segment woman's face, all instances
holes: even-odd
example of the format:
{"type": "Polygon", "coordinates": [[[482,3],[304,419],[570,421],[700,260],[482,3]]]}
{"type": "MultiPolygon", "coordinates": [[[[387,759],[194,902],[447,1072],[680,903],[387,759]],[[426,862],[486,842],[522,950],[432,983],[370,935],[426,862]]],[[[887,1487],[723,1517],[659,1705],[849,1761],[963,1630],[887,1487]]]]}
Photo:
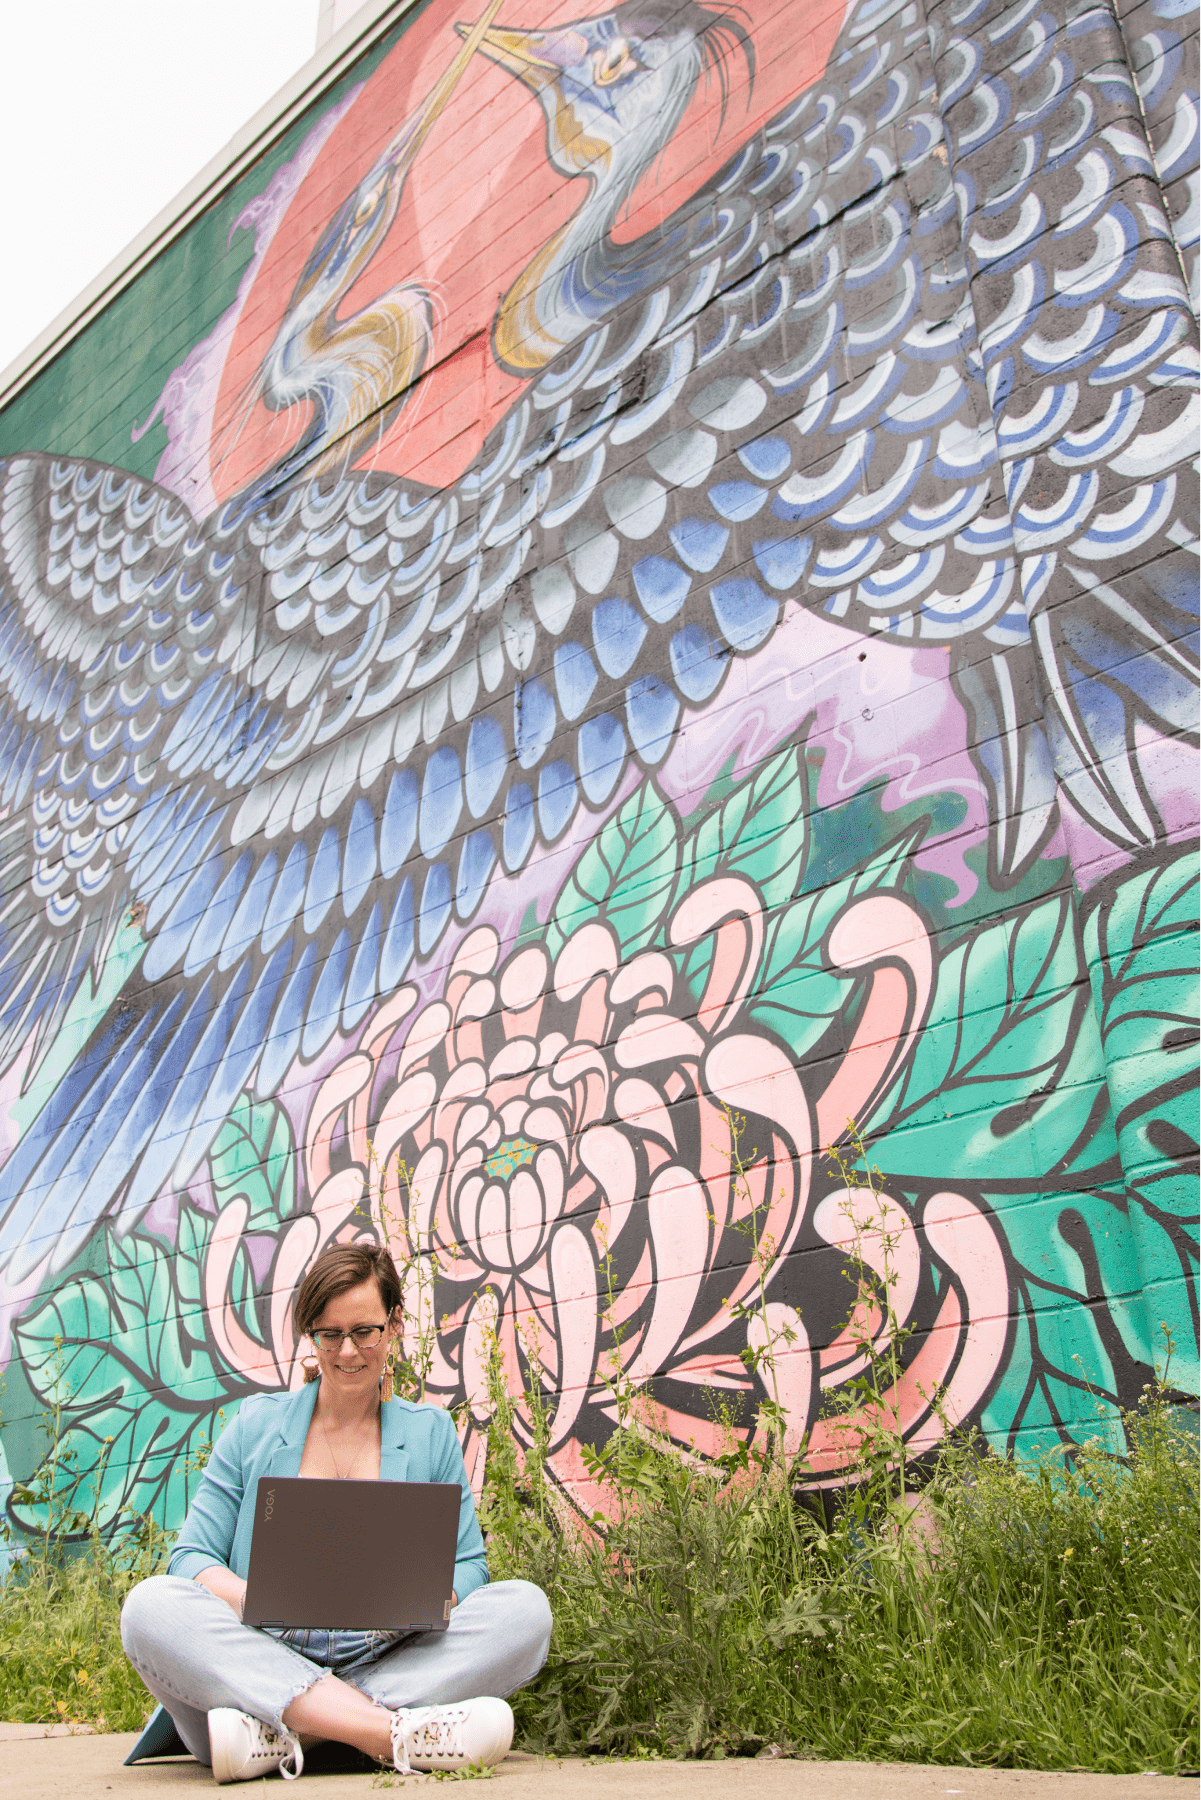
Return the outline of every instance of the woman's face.
{"type": "Polygon", "coordinates": [[[399,1332],[399,1319],[388,1320],[385,1305],[373,1277],[329,1301],[313,1327],[311,1334],[321,1375],[335,1393],[350,1393],[372,1389],[381,1379],[389,1351],[399,1332]],[[359,1347],[349,1335],[327,1343],[321,1334],[328,1332],[351,1333],[357,1328],[385,1326],[383,1335],[374,1347],[359,1347]]]}

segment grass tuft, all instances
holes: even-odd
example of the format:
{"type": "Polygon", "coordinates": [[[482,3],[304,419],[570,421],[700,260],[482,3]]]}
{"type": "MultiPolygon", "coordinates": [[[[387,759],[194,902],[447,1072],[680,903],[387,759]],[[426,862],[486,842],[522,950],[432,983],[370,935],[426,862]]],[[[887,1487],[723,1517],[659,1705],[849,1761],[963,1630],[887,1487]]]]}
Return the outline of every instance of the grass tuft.
{"type": "Polygon", "coordinates": [[[638,1450],[638,1481],[627,1481],[616,1521],[582,1533],[532,1491],[538,1468],[514,1476],[514,1458],[493,1458],[485,1504],[493,1579],[524,1574],[546,1587],[556,1619],[550,1657],[538,1680],[514,1699],[521,1743],[543,1752],[721,1756],[754,1754],[771,1746],[809,1757],[1175,1773],[1198,1767],[1198,1459],[1195,1433],[1153,1395],[1129,1424],[1129,1455],[1119,1459],[1095,1441],[1075,1455],[1024,1467],[967,1444],[945,1453],[918,1496],[874,1505],[870,1493],[851,1495],[830,1523],[798,1508],[790,1485],[771,1464],[722,1483],[675,1455],[638,1450]]]}

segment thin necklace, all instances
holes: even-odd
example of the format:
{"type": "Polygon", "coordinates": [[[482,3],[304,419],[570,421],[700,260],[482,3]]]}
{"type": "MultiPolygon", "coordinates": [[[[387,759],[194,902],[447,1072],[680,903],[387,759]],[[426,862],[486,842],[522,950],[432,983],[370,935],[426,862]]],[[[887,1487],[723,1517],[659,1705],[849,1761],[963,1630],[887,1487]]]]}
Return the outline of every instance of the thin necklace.
{"type": "Polygon", "coordinates": [[[347,1473],[343,1475],[339,1469],[322,1420],[318,1413],[317,1420],[330,1462],[334,1469],[336,1479],[349,1481],[363,1453],[363,1449],[361,1445],[347,1473]]]}

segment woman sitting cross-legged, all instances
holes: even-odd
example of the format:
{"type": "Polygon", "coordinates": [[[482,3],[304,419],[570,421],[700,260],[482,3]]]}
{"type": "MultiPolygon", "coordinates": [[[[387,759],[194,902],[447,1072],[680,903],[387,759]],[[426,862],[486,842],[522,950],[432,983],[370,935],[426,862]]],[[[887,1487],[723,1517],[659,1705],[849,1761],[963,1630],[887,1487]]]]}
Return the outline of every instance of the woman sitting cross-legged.
{"type": "MultiPolygon", "coordinates": [[[[294,1300],[295,1326],[315,1344],[316,1366],[306,1366],[306,1385],[295,1393],[249,1398],[216,1444],[164,1575],[133,1588],[121,1613],[122,1642],[132,1665],[169,1714],[184,1745],[224,1783],[279,1770],[289,1778],[301,1773],[304,1748],[322,1740],[341,1741],[405,1772],[494,1764],[509,1750],[514,1720],[504,1697],[532,1679],[546,1659],[551,1629],[550,1607],[542,1590],[524,1580],[490,1584],[484,1546],[452,1418],[438,1407],[381,1397],[386,1358],[400,1331],[401,1289],[393,1261],[385,1250],[352,1244],[326,1248],[299,1285],[294,1300]],[[252,1628],[242,1622],[257,1483],[261,1476],[458,1482],[461,1492],[453,1609],[447,1630],[439,1633],[252,1628]]],[[[390,1545],[364,1545],[364,1556],[387,1557],[390,1545]]]]}

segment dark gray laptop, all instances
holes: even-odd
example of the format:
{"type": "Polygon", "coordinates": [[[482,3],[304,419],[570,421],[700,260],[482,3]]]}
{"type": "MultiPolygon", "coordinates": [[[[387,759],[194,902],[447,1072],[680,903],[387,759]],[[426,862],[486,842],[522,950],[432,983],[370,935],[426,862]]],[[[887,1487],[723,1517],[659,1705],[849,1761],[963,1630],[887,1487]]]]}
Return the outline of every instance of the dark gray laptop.
{"type": "Polygon", "coordinates": [[[450,1619],[461,1495],[459,1484],[266,1477],[258,1483],[243,1622],[256,1627],[304,1627],[359,1630],[444,1631],[450,1619]]]}

